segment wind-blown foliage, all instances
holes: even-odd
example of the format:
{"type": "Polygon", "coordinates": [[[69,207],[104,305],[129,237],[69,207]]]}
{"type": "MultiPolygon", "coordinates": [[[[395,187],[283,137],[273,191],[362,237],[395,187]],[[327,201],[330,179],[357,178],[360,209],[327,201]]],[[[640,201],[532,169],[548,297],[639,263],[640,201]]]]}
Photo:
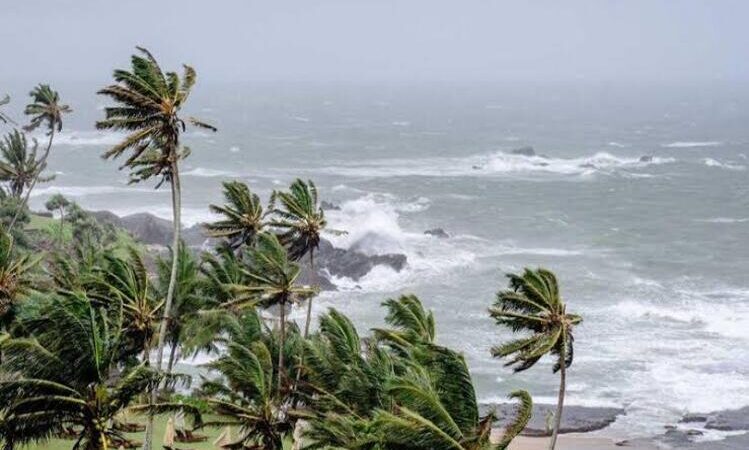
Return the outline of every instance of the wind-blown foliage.
{"type": "Polygon", "coordinates": [[[209,236],[217,238],[226,238],[233,250],[245,245],[252,245],[258,234],[262,232],[266,226],[265,217],[260,199],[257,194],[252,193],[246,184],[238,181],[223,182],[223,192],[226,202],[223,206],[211,204],[209,207],[211,211],[223,217],[222,219],[205,225],[209,236]]]}
{"type": "MultiPolygon", "coordinates": [[[[280,335],[266,327],[255,310],[249,309],[238,316],[227,314],[226,338],[220,340],[226,344],[226,353],[207,366],[222,375],[222,382],[207,382],[203,388],[215,394],[208,402],[221,419],[206,425],[221,426],[230,425],[239,427],[240,435],[228,448],[279,450],[283,448],[283,441],[293,430],[294,421],[287,412],[291,399],[288,393],[277,388],[279,366],[275,362],[272,355],[281,344],[280,335]]],[[[283,345],[283,350],[287,360],[295,361],[300,347],[300,337],[296,327],[291,327],[283,345]]]]}
{"type": "MultiPolygon", "coordinates": [[[[375,329],[376,339],[362,342],[350,321],[334,310],[322,317],[319,335],[313,336],[305,357],[307,383],[304,387],[308,395],[309,427],[305,435],[310,442],[306,449],[356,449],[387,450],[405,449],[426,450],[441,449],[474,450],[499,448],[489,442],[494,415],[479,418],[478,405],[469,372],[462,355],[434,343],[435,334],[432,314],[424,309],[420,301],[412,295],[383,303],[389,310],[385,321],[395,329],[375,329]]],[[[518,427],[522,429],[529,418],[529,409],[523,408],[506,438],[510,441],[518,427]]]]}
{"type": "Polygon", "coordinates": [[[7,449],[36,442],[41,443],[63,432],[75,434],[77,441],[73,448],[104,449],[123,442],[124,438],[108,424],[121,412],[131,405],[137,396],[159,380],[159,374],[142,364],[121,373],[117,371],[123,348],[123,317],[121,308],[97,307],[81,293],[60,297],[39,315],[26,321],[23,326],[32,333],[33,338],[10,338],[1,344],[4,356],[3,369],[15,375],[0,382],[0,428],[7,449]]]}
{"type": "MultiPolygon", "coordinates": [[[[0,123],[13,123],[9,116],[0,109],[0,123]]],[[[3,98],[0,99],[0,107],[4,106],[10,103],[10,96],[6,94],[3,98]]]]}
{"type": "MultiPolygon", "coordinates": [[[[172,249],[180,246],[181,220],[181,186],[179,174],[179,161],[189,156],[189,149],[181,147],[180,138],[188,123],[198,127],[215,131],[214,127],[194,118],[183,119],[181,112],[196,81],[197,75],[192,67],[185,65],[182,78],[175,72],[164,72],[152,54],[146,49],[138,47],[139,54],[131,56],[131,70],[118,69],[112,74],[116,84],[105,87],[98,92],[114,101],[116,106],[105,107],[105,119],[96,123],[97,129],[121,131],[128,133],[122,141],[103,154],[104,159],[115,159],[129,151],[130,155],[121,167],[130,170],[131,183],[160,177],[157,187],[169,180],[172,194],[173,228],[173,238],[172,249]]],[[[168,324],[172,316],[172,304],[177,281],[178,258],[173,258],[169,284],[165,300],[164,315],[160,325],[155,368],[161,369],[168,324]]],[[[150,450],[151,446],[153,422],[150,417],[146,448],[150,450]]],[[[156,391],[151,397],[155,403],[156,391]]]]}
{"type": "Polygon", "coordinates": [[[546,269],[541,268],[534,270],[526,268],[522,275],[508,274],[510,289],[499,291],[495,304],[490,310],[490,314],[498,324],[510,328],[513,332],[526,331],[529,335],[492,348],[493,357],[510,358],[505,365],[512,366],[516,372],[527,370],[535,365],[543,356],[550,354],[555,357],[554,372],[560,372],[560,384],[559,397],[550,447],[554,448],[562,416],[566,378],[566,369],[572,364],[574,355],[573,342],[573,328],[582,322],[581,316],[566,313],[566,306],[561,296],[559,286],[555,275],[546,269]]]}
{"type": "Polygon", "coordinates": [[[41,173],[46,167],[54,138],[56,132],[61,132],[63,125],[63,115],[73,111],[68,105],[61,104],[59,94],[46,84],[40,84],[29,93],[32,98],[32,102],[26,106],[24,111],[26,115],[30,116],[30,123],[24,127],[24,131],[31,132],[40,127],[45,127],[48,138],[48,142],[44,152],[37,164],[38,169],[34,175],[24,197],[8,227],[10,231],[28,206],[29,198],[36,184],[40,179],[41,173]]]}
{"type": "MultiPolygon", "coordinates": [[[[21,198],[27,188],[30,188],[35,179],[45,168],[41,160],[37,158],[38,143],[34,138],[30,146],[28,142],[26,136],[18,130],[13,130],[4,137],[0,143],[0,181],[8,183],[8,187],[11,195],[16,198],[21,198]]],[[[52,180],[54,176],[40,177],[38,181],[45,182],[52,180]]]]}
{"type": "Polygon", "coordinates": [[[39,258],[33,258],[27,255],[18,254],[12,236],[0,227],[0,331],[8,328],[15,314],[15,309],[18,303],[32,288],[32,269],[39,263],[39,258]]]}

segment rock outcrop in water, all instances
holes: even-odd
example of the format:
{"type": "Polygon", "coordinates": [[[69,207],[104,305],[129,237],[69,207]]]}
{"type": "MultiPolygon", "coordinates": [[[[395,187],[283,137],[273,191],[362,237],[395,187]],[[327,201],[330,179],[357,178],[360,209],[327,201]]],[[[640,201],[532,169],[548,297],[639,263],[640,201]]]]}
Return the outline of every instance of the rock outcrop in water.
{"type": "Polygon", "coordinates": [[[424,234],[433,236],[439,238],[448,238],[451,236],[442,228],[435,228],[424,231],[424,234]]]}
{"type": "MultiPolygon", "coordinates": [[[[323,239],[318,250],[315,255],[316,277],[312,277],[308,271],[306,262],[302,263],[303,272],[299,281],[308,284],[319,284],[322,290],[335,290],[336,286],[329,280],[331,276],[348,278],[356,282],[366,275],[376,266],[384,266],[399,272],[407,265],[407,256],[402,254],[386,254],[370,255],[354,249],[343,249],[334,247],[329,241],[323,239]]],[[[172,222],[155,216],[149,213],[138,213],[120,217],[108,211],[94,211],[90,213],[100,222],[112,225],[126,230],[138,241],[150,246],[154,253],[163,254],[164,247],[172,245],[172,222]]],[[[197,249],[205,249],[212,244],[211,239],[206,236],[200,224],[183,229],[182,234],[183,239],[189,247],[197,249]]]]}
{"type": "Polygon", "coordinates": [[[537,156],[536,152],[532,146],[524,146],[510,151],[510,154],[530,157],[537,156]]]}
{"type": "MultiPolygon", "coordinates": [[[[615,422],[618,416],[625,414],[624,409],[616,408],[569,406],[565,406],[561,424],[560,433],[584,433],[603,429],[615,422]]],[[[528,436],[546,436],[551,435],[547,429],[547,419],[556,409],[556,405],[534,404],[532,417],[522,434],[528,436]]],[[[498,426],[505,426],[514,416],[517,406],[513,404],[501,404],[497,405],[481,405],[482,415],[495,407],[498,418],[498,426]]]]}

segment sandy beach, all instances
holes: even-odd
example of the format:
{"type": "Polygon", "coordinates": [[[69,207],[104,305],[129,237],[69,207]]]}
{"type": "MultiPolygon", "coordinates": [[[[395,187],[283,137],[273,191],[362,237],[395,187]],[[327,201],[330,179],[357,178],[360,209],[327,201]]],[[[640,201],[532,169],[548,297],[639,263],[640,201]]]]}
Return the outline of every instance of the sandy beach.
{"type": "MultiPolygon", "coordinates": [[[[609,450],[625,448],[635,450],[656,450],[656,447],[648,444],[635,444],[624,446],[616,446],[614,441],[604,438],[593,437],[577,434],[572,434],[568,435],[561,435],[558,440],[557,447],[558,450],[609,450]]],[[[548,448],[550,438],[521,437],[515,439],[509,447],[510,450],[544,450],[548,448]]]]}

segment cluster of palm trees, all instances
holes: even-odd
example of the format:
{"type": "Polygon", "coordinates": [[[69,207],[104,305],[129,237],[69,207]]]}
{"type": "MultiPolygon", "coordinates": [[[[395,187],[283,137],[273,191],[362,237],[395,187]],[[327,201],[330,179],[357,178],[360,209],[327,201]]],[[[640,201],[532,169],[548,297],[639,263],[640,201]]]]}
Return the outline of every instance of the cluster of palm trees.
{"type": "MultiPolygon", "coordinates": [[[[31,117],[27,132],[43,125],[49,140],[41,156],[20,130],[12,131],[1,144],[0,178],[18,203],[18,211],[0,231],[0,440],[9,449],[63,435],[75,439],[73,448],[98,449],[137,445],[125,437],[127,411],[147,416],[144,448],[152,450],[154,416],[175,410],[191,413],[194,427],[237,425],[242,432],[228,449],[282,449],[292,441],[295,448],[383,450],[398,449],[503,450],[527,426],[533,402],[525,390],[510,394],[519,401],[518,413],[497,443],[492,443],[493,412],[481,417],[468,366],[461,354],[438,343],[434,316],[416,296],[406,295],[383,302],[386,325],[363,337],[348,317],[333,308],[319,316],[319,328],[312,330],[312,300],[316,295],[314,257],[323,233],[329,231],[314,182],[296,179],[287,190],[273,192],[266,207],[247,185],[237,180],[223,183],[224,204],[209,206],[220,218],[206,225],[206,232],[218,242],[213,250],[198,256],[181,242],[181,203],[180,162],[191,154],[180,139],[188,124],[215,131],[214,126],[181,114],[196,80],[195,70],[185,65],[183,75],[163,71],[151,53],[140,47],[127,70],[114,70],[114,83],[98,91],[113,102],[96,128],[127,132],[123,140],[103,154],[104,159],[126,158],[122,165],[134,183],[155,179],[157,188],[167,183],[171,190],[174,234],[169,256],[152,262],[139,250],[91,240],[63,241],[64,212],[73,206],[63,197],[50,199],[46,208],[61,212],[60,245],[50,253],[34,256],[16,247],[10,231],[27,207],[31,190],[43,177],[54,136],[62,129],[62,116],[71,109],[59,102],[59,95],[45,84],[35,89],[26,113],[31,117]],[[208,375],[193,393],[209,404],[209,411],[173,399],[172,390],[193,380],[174,372],[178,360],[199,353],[214,355],[208,375]],[[291,307],[307,306],[303,329],[288,317],[291,307]],[[304,260],[311,275],[309,285],[299,281],[304,260]],[[165,349],[171,350],[164,368],[165,349]]],[[[553,369],[561,374],[560,396],[550,448],[554,448],[562,416],[566,371],[573,359],[573,329],[582,319],[566,312],[555,276],[545,269],[529,270],[510,277],[509,289],[500,292],[490,313],[498,324],[526,334],[491,350],[518,371],[528,369],[548,353],[557,358],[553,369]]]]}

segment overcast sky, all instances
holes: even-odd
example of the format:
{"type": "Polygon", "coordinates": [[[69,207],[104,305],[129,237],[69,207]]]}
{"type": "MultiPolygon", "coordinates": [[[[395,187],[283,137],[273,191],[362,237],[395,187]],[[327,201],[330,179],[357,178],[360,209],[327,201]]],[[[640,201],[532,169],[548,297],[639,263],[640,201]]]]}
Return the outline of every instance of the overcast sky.
{"type": "Polygon", "coordinates": [[[394,0],[117,0],[0,0],[0,81],[99,80],[107,78],[113,68],[125,66],[135,44],[149,47],[169,67],[185,61],[195,66],[203,80],[382,81],[489,81],[542,80],[732,81],[749,79],[749,0],[592,0],[588,1],[394,0]]]}

